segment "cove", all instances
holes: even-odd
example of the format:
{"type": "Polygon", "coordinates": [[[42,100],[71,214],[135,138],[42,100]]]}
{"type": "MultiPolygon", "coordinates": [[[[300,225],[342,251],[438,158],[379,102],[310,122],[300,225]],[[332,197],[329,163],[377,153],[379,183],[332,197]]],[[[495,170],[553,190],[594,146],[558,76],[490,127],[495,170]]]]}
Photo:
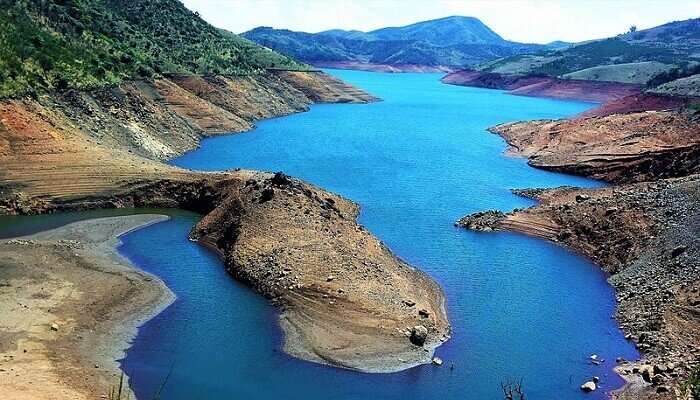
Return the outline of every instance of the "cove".
{"type": "Polygon", "coordinates": [[[168,221],[125,235],[120,251],[138,266],[161,277],[179,298],[173,305],[142,327],[122,364],[139,399],[152,399],[157,392],[162,399],[502,399],[500,383],[508,379],[522,379],[529,399],[606,398],[606,392],[623,384],[613,371],[615,357],[637,358],[633,345],[625,341],[612,317],[615,309],[614,294],[603,273],[589,261],[555,245],[520,235],[505,233],[475,233],[452,227],[460,216],[483,209],[509,209],[531,205],[531,201],[510,194],[509,188],[600,185],[593,181],[529,168],[524,160],[503,155],[504,142],[484,129],[507,121],[562,117],[579,113],[593,106],[587,103],[513,96],[500,91],[442,85],[437,74],[386,74],[333,70],[332,74],[383,99],[380,103],[361,105],[317,105],[309,112],[260,122],[253,132],[207,139],[199,149],[172,161],[173,165],[200,170],[244,168],[284,172],[354,200],[362,206],[360,221],[402,258],[431,275],[446,291],[453,338],[436,351],[446,364],[440,367],[428,365],[393,374],[366,374],[322,366],[289,357],[280,351],[281,336],[274,309],[260,296],[228,277],[215,255],[185,238],[199,216],[180,212],[168,221]],[[601,390],[585,395],[577,387],[593,376],[601,376],[601,390]],[[605,361],[600,367],[590,363],[589,356],[597,353],[605,361]]]}

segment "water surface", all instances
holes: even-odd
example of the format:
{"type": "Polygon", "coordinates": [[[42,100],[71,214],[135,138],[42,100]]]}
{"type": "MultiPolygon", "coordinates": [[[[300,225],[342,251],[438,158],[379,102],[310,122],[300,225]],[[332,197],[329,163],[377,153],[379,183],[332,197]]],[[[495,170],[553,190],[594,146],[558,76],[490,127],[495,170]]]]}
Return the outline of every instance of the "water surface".
{"type": "Polygon", "coordinates": [[[502,139],[485,131],[488,126],[515,120],[563,117],[581,112],[593,106],[586,103],[513,96],[500,91],[442,85],[434,74],[381,74],[352,71],[331,71],[335,75],[382,98],[383,102],[365,105],[316,105],[310,112],[260,122],[253,132],[204,140],[200,149],[173,161],[175,165],[201,170],[243,168],[282,171],[346,196],[362,205],[360,221],[402,258],[427,272],[445,288],[453,331],[452,339],[436,351],[446,362],[442,367],[422,366],[394,374],[366,374],[321,366],[289,357],[280,351],[281,338],[274,309],[256,294],[227,277],[218,258],[185,238],[198,215],[178,212],[173,219],[126,235],[120,251],[141,267],[162,277],[179,298],[172,306],[142,327],[123,364],[140,399],[150,399],[160,390],[162,399],[461,399],[502,399],[500,382],[510,378],[522,379],[529,399],[602,398],[605,391],[622,383],[611,371],[616,357],[635,358],[634,346],[625,341],[612,317],[615,305],[613,293],[603,273],[589,261],[551,243],[511,233],[475,233],[452,227],[455,220],[470,212],[494,208],[505,210],[532,205],[531,201],[510,194],[510,187],[597,186],[598,182],[529,168],[522,159],[504,156],[502,139]],[[587,396],[580,392],[579,385],[594,375],[601,377],[603,389],[587,396]],[[590,364],[589,356],[596,353],[606,360],[600,367],[590,364]]]}

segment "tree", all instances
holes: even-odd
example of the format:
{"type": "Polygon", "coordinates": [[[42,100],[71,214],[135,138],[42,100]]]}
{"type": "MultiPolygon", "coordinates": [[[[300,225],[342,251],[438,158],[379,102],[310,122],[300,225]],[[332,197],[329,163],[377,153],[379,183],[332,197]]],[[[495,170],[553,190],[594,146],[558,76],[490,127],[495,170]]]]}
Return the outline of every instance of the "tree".
{"type": "Polygon", "coordinates": [[[635,25],[631,25],[629,29],[629,33],[635,33],[637,30],[637,26],[635,25]]]}

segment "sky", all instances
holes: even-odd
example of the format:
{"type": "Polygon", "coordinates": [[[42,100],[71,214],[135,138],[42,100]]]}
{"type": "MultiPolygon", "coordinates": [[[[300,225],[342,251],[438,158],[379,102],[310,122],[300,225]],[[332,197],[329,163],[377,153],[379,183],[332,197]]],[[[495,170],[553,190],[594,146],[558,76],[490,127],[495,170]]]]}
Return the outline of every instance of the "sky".
{"type": "Polygon", "coordinates": [[[189,8],[200,13],[203,18],[217,27],[240,33],[258,26],[269,26],[309,32],[317,32],[329,29],[355,29],[365,31],[390,26],[400,26],[421,21],[454,15],[477,17],[497,33],[509,40],[532,43],[545,43],[557,40],[574,42],[613,36],[628,30],[631,24],[643,29],[673,21],[700,17],[700,0],[353,0],[180,0],[189,8]]]}

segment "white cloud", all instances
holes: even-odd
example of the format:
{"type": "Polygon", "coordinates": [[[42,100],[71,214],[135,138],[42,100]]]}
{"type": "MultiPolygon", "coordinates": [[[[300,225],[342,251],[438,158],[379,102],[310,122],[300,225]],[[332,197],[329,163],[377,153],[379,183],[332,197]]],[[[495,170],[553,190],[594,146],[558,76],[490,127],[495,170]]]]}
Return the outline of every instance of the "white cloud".
{"type": "Polygon", "coordinates": [[[186,6],[201,13],[202,17],[217,26],[239,33],[261,25],[313,32],[336,28],[370,30],[387,26],[398,26],[420,21],[452,15],[476,16],[502,36],[510,40],[543,43],[555,40],[579,41],[616,35],[624,31],[633,24],[642,29],[672,21],[700,17],[700,0],[694,0],[448,0],[358,0],[352,1],[330,0],[182,0],[186,6]]]}

